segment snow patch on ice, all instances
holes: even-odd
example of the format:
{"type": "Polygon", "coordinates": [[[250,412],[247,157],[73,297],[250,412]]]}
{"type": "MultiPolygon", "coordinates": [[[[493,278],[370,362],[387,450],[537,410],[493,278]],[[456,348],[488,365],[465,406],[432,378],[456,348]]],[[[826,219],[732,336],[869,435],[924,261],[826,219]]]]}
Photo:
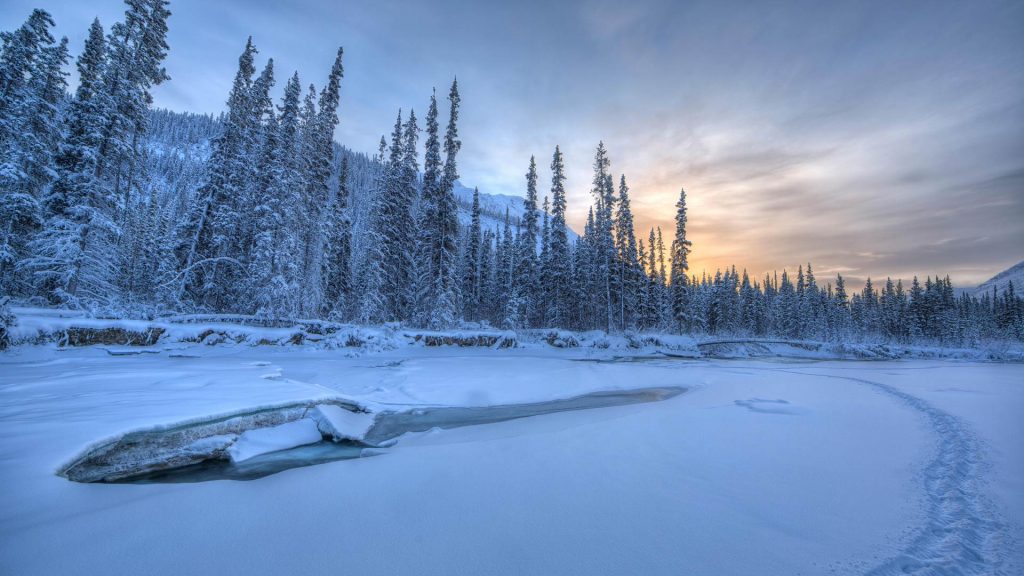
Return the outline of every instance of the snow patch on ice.
{"type": "Polygon", "coordinates": [[[353,440],[360,441],[364,439],[367,433],[374,424],[374,415],[366,412],[356,412],[333,405],[319,405],[310,416],[317,422],[321,434],[332,438],[336,441],[343,440],[353,440]]]}
{"type": "Polygon", "coordinates": [[[276,426],[249,430],[243,433],[233,445],[227,450],[233,462],[241,462],[260,455],[317,442],[323,440],[317,422],[311,418],[303,418],[276,426]]]}

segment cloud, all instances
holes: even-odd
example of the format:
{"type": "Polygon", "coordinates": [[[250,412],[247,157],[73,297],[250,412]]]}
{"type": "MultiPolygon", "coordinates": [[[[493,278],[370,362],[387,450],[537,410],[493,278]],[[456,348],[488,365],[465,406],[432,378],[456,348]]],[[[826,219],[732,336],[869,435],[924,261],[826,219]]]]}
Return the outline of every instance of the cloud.
{"type": "MultiPolygon", "coordinates": [[[[274,56],[280,78],[297,68],[305,81],[322,82],[338,44],[346,46],[346,67],[338,138],[357,150],[372,151],[400,108],[415,107],[422,118],[432,87],[443,97],[451,79],[458,74],[463,97],[460,166],[463,181],[489,193],[522,194],[530,154],[537,155],[542,192],[549,186],[548,164],[556,143],[566,152],[570,223],[581,229],[588,208],[593,150],[602,139],[610,150],[613,171],[628,176],[638,229],[660,226],[671,239],[675,204],[681,186],[688,191],[694,269],[712,270],[735,264],[757,275],[811,261],[822,274],[842,271],[856,278],[948,273],[960,284],[978,283],[1024,256],[1024,4],[1018,2],[963,3],[949,0],[890,3],[753,3],[738,11],[719,2],[609,1],[483,3],[465,0],[420,3],[300,1],[284,7],[278,2],[227,0],[215,3],[174,2],[170,28],[169,83],[154,90],[156,105],[202,112],[220,112],[246,35],[252,34],[263,58],[274,56]]],[[[76,50],[95,11],[108,26],[124,10],[116,1],[95,6],[53,0],[51,11],[76,50]]],[[[16,27],[34,5],[26,0],[10,0],[0,14],[0,29],[16,27]]]]}

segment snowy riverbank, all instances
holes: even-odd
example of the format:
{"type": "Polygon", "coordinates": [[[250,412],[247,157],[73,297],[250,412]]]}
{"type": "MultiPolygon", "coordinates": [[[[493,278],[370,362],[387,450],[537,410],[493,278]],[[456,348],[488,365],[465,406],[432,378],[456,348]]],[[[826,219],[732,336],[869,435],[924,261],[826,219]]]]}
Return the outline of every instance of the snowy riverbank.
{"type": "Polygon", "coordinates": [[[878,360],[917,358],[1024,362],[1024,344],[995,341],[972,349],[931,346],[914,346],[877,342],[827,342],[719,336],[695,336],[641,332],[609,334],[600,331],[576,332],[555,329],[510,331],[483,327],[436,332],[395,325],[368,327],[315,320],[273,321],[250,317],[226,315],[194,315],[170,317],[159,320],[103,319],[87,317],[76,311],[36,308],[14,308],[17,324],[8,331],[13,346],[54,343],[60,346],[102,345],[114,356],[141,352],[131,347],[202,343],[209,346],[299,346],[320,349],[341,349],[353,355],[382,352],[410,347],[448,347],[510,349],[577,349],[598,357],[657,355],[687,358],[780,358],[878,360]]]}

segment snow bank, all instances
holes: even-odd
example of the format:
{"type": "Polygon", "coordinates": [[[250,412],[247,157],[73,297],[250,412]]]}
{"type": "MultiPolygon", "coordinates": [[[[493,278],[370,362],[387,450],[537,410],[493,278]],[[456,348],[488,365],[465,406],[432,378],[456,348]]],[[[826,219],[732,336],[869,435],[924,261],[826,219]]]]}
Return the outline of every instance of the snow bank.
{"type": "MultiPolygon", "coordinates": [[[[11,345],[53,343],[63,346],[149,346],[173,343],[199,343],[210,346],[300,346],[329,349],[346,349],[355,354],[378,353],[410,346],[477,348],[541,348],[574,349],[600,354],[604,351],[617,352],[621,355],[656,354],[689,358],[749,358],[772,357],[818,359],[891,359],[910,358],[1024,361],[1024,345],[1004,342],[979,347],[959,349],[874,343],[839,343],[757,338],[696,338],[686,335],[638,332],[611,334],[600,331],[575,332],[559,329],[507,331],[468,326],[460,330],[438,331],[415,330],[392,324],[375,327],[366,327],[311,320],[276,320],[240,315],[187,315],[164,318],[160,321],[86,318],[76,311],[24,308],[14,308],[18,323],[9,329],[11,345]]],[[[125,349],[110,354],[128,354],[125,349]]]]}

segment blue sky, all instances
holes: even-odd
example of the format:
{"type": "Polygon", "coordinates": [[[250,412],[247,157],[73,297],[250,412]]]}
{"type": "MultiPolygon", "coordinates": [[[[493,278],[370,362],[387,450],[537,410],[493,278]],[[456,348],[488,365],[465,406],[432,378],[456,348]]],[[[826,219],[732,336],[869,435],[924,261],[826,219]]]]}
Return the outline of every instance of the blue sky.
{"type": "MultiPolygon", "coordinates": [[[[422,118],[432,86],[442,95],[457,74],[463,98],[460,167],[464,182],[487,192],[522,194],[529,155],[536,154],[546,189],[551,151],[559,143],[567,156],[570,221],[579,229],[589,204],[590,168],[596,143],[605,140],[615,172],[627,174],[639,228],[661,225],[670,236],[677,192],[684,185],[689,194],[695,271],[735,264],[758,274],[812,260],[820,277],[840,272],[854,279],[949,273],[959,285],[973,284],[1024,258],[1024,3],[1020,2],[505,2],[446,0],[441,2],[173,0],[167,68],[173,80],[153,92],[157,106],[208,113],[221,111],[246,36],[252,35],[262,58],[273,57],[280,78],[297,69],[305,82],[323,83],[338,44],[346,48],[339,141],[368,152],[393,122],[396,109],[414,107],[422,118]]],[[[50,10],[77,53],[93,15],[109,26],[124,9],[117,1],[7,0],[0,12],[0,28],[12,29],[37,5],[50,10]]]]}

